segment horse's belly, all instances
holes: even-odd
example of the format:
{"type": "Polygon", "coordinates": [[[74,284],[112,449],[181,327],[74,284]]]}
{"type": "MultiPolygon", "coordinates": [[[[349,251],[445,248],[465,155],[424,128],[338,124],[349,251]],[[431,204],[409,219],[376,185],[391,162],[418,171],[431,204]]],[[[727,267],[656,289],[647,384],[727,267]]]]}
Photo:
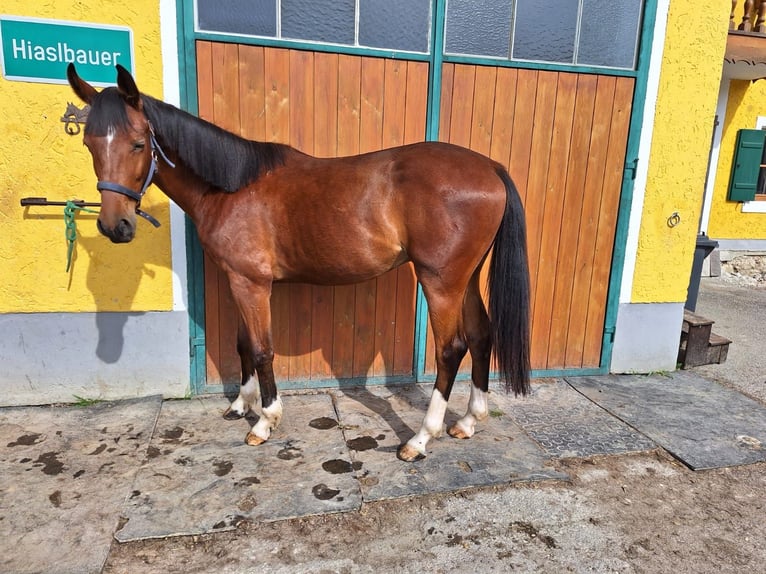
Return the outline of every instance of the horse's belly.
{"type": "Polygon", "coordinates": [[[379,276],[409,260],[405,250],[400,245],[384,247],[378,246],[371,249],[369,245],[353,244],[353,240],[349,240],[349,244],[319,251],[313,250],[300,256],[295,255],[284,257],[282,263],[275,266],[273,280],[287,282],[301,282],[325,285],[336,285],[357,283],[379,276]]]}

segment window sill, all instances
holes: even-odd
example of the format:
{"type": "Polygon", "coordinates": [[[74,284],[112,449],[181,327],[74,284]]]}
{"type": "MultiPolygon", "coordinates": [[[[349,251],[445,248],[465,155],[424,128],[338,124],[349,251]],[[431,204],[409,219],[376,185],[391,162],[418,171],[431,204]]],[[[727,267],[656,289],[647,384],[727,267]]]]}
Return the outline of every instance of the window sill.
{"type": "Polygon", "coordinates": [[[766,201],[760,200],[755,200],[753,201],[743,202],[742,209],[742,213],[766,213],[766,201]]]}

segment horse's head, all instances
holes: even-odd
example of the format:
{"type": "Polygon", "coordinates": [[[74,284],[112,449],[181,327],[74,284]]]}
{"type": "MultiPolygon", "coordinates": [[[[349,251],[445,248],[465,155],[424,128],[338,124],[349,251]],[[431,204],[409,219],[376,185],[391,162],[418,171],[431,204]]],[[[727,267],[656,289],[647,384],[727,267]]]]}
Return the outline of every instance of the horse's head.
{"type": "Polygon", "coordinates": [[[73,64],[69,64],[67,71],[68,81],[78,97],[91,106],[84,132],[84,144],[92,155],[94,169],[98,180],[97,188],[101,191],[102,202],[97,224],[99,231],[115,243],[129,242],[134,238],[136,230],[136,212],[152,220],[154,219],[139,210],[141,198],[150,183],[156,167],[154,156],[155,141],[150,123],[143,112],[143,103],[134,79],[126,69],[117,64],[117,87],[106,88],[100,92],[78,76],[73,64]]]}

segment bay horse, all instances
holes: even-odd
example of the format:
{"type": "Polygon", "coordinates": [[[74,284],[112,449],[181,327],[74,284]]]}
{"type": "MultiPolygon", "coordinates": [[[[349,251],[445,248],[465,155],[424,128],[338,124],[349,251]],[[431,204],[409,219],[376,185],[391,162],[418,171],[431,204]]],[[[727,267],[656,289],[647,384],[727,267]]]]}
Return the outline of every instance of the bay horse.
{"type": "Polygon", "coordinates": [[[437,374],[426,415],[418,433],[398,449],[398,458],[411,462],[424,457],[429,440],[441,434],[447,405],[458,368],[468,350],[472,358],[471,390],[467,413],[447,429],[454,438],[470,438],[477,424],[488,416],[488,387],[492,350],[507,391],[525,395],[529,389],[529,283],[524,212],[520,197],[504,166],[476,152],[447,143],[423,142],[350,157],[319,159],[284,144],[249,141],[141,92],[127,69],[117,65],[117,85],[99,91],[79,77],[73,64],[69,64],[66,76],[76,95],[91,107],[84,130],[84,142],[91,154],[103,203],[96,223],[100,232],[115,243],[131,242],[136,233],[136,214],[154,220],[140,209],[141,198],[153,182],[194,222],[203,249],[226,275],[240,316],[237,341],[242,373],[240,392],[224,414],[225,419],[241,419],[261,401],[259,417],[245,438],[249,445],[262,444],[281,420],[283,408],[274,378],[270,302],[273,282],[299,282],[326,285],[350,284],[374,278],[406,262],[412,262],[426,300],[434,337],[437,374]],[[488,311],[480,294],[480,269],[489,255],[488,311]]]}

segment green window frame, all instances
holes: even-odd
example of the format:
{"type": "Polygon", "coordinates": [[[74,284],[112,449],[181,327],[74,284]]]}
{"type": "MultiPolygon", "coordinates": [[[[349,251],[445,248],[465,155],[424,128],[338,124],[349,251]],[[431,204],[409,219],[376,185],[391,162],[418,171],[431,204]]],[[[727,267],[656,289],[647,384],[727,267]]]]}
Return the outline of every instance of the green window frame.
{"type": "Polygon", "coordinates": [[[766,179],[766,168],[764,168],[764,145],[766,141],[766,130],[754,129],[743,129],[738,131],[737,136],[728,193],[728,201],[754,201],[756,193],[764,193],[763,186],[766,179]]]}

